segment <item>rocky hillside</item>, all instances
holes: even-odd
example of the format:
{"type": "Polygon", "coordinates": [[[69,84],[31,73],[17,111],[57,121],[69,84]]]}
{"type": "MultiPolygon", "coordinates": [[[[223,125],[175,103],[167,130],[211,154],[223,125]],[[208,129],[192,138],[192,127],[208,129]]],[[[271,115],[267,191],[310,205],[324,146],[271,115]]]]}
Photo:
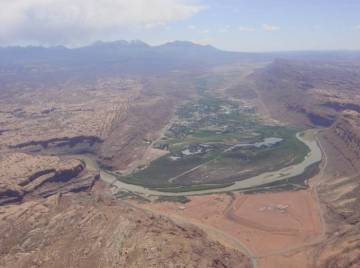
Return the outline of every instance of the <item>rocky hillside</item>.
{"type": "Polygon", "coordinates": [[[0,232],[5,235],[0,237],[0,267],[7,267],[170,267],[251,267],[249,259],[239,252],[228,249],[218,243],[209,241],[203,232],[191,226],[180,226],[169,220],[153,215],[119,202],[101,197],[81,194],[69,194],[67,195],[58,195],[39,201],[31,201],[18,205],[13,205],[1,207],[0,232]]]}
{"type": "Polygon", "coordinates": [[[123,201],[118,201],[112,198],[109,190],[99,180],[96,171],[89,171],[82,161],[74,159],[63,159],[53,156],[38,156],[22,153],[11,153],[0,156],[0,234],[0,267],[131,267],[251,267],[249,258],[237,251],[227,248],[216,242],[210,241],[202,231],[191,226],[181,226],[163,217],[156,216],[131,206],[123,201]]]}
{"type": "Polygon", "coordinates": [[[332,127],[324,131],[321,139],[327,158],[327,164],[324,179],[319,189],[321,199],[326,209],[325,219],[326,219],[328,231],[328,239],[319,248],[319,252],[318,263],[320,267],[358,267],[360,264],[360,213],[359,209],[360,201],[360,197],[359,193],[360,187],[360,161],[359,156],[360,148],[359,146],[360,130],[357,123],[358,119],[357,113],[352,112],[347,117],[342,116],[334,123],[332,127]]]}
{"type": "Polygon", "coordinates": [[[95,182],[98,178],[98,174],[85,170],[85,164],[78,160],[61,160],[57,157],[49,156],[34,156],[22,153],[10,153],[1,156],[0,161],[0,205],[12,203],[18,203],[32,197],[47,197],[58,193],[77,192],[91,189],[95,182]]]}
{"type": "Polygon", "coordinates": [[[358,96],[354,93],[360,89],[360,68],[358,63],[328,62],[322,62],[283,60],[276,60],[265,68],[257,71],[250,78],[254,82],[256,90],[265,101],[273,116],[281,120],[293,123],[321,127],[329,127],[335,122],[339,114],[348,109],[355,111],[359,109],[358,104],[358,96]]]}
{"type": "Polygon", "coordinates": [[[324,176],[318,189],[325,216],[325,220],[327,229],[325,241],[317,246],[315,251],[317,255],[317,267],[360,267],[360,215],[359,211],[360,199],[360,116],[359,112],[360,94],[360,64],[356,62],[309,62],[278,60],[254,74],[251,78],[254,82],[256,91],[265,103],[274,118],[292,123],[321,129],[320,141],[324,151],[324,176]]]}

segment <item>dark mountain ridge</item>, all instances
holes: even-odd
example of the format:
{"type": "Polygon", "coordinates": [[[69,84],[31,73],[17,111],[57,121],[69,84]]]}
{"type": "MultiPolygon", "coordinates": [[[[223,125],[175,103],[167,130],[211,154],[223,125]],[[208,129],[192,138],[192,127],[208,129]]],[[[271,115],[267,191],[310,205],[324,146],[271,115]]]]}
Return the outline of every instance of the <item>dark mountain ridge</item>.
{"type": "Polygon", "coordinates": [[[128,70],[135,69],[144,70],[148,68],[152,70],[166,70],[192,66],[195,67],[204,64],[208,64],[212,65],[217,64],[230,63],[238,60],[240,56],[248,55],[245,53],[238,53],[222,51],[210,46],[204,46],[198,45],[188,42],[182,42],[178,41],[158,46],[150,46],[140,41],[133,41],[129,42],[125,41],[105,42],[98,41],[91,45],[78,48],[67,48],[62,46],[45,48],[46,47],[12,47],[0,48],[0,65],[29,65],[42,63],[54,66],[63,65],[71,65],[72,68],[90,64],[99,65],[103,64],[122,65],[128,70]]]}
{"type": "Polygon", "coordinates": [[[141,41],[120,41],[109,42],[98,41],[90,45],[76,48],[68,48],[63,46],[49,47],[34,46],[22,47],[0,47],[0,79],[11,80],[14,75],[35,79],[42,77],[46,74],[55,79],[63,77],[77,77],[81,79],[97,75],[144,74],[151,74],[178,71],[201,70],[221,65],[237,63],[243,61],[271,61],[278,58],[288,59],[325,60],[339,60],[360,59],[360,52],[354,51],[334,51],[320,52],[312,51],[261,53],[252,53],[224,51],[209,45],[201,45],[186,41],[176,41],[156,46],[151,46],[141,41]]]}

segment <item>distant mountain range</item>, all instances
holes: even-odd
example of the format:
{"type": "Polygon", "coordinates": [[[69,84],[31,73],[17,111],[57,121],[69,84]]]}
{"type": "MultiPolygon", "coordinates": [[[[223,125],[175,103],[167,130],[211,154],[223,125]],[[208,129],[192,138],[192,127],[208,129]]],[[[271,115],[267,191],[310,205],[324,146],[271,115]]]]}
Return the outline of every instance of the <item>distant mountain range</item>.
{"type": "Polygon", "coordinates": [[[52,66],[59,66],[75,68],[77,67],[110,68],[120,69],[130,72],[162,71],[186,68],[194,68],[206,65],[210,66],[214,65],[230,63],[238,60],[248,54],[244,53],[227,52],[219,50],[211,46],[205,46],[194,44],[190,42],[178,41],[158,46],[152,46],[140,41],[133,41],[129,42],[125,41],[105,42],[98,41],[91,45],[83,47],[70,49],[62,46],[45,48],[46,47],[14,47],[0,48],[0,65],[23,65],[46,64],[52,66]]]}
{"type": "Polygon", "coordinates": [[[123,41],[105,42],[99,41],[87,46],[76,48],[68,48],[61,46],[45,48],[46,47],[6,47],[0,48],[0,68],[7,68],[10,66],[18,68],[38,67],[45,67],[54,71],[58,70],[79,71],[98,71],[96,72],[107,71],[125,73],[149,73],[208,67],[224,64],[234,63],[244,60],[272,60],[276,58],[309,59],[321,60],[352,59],[356,58],[360,60],[360,52],[343,51],[327,52],[288,52],[266,53],[248,53],[223,51],[209,45],[200,45],[185,41],[176,41],[157,46],[151,46],[141,41],[123,41]]]}

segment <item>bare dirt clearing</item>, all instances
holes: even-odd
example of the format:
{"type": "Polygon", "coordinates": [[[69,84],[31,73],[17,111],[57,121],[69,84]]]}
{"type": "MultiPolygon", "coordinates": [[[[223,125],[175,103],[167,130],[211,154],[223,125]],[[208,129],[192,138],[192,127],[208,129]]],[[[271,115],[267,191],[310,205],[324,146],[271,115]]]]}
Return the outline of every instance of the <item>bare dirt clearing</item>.
{"type": "MultiPolygon", "coordinates": [[[[309,189],[305,191],[246,195],[240,194],[228,194],[204,196],[191,197],[191,201],[183,205],[168,202],[147,204],[141,206],[151,210],[160,212],[171,217],[181,218],[201,227],[208,232],[212,232],[212,227],[240,241],[255,257],[259,267],[310,267],[312,263],[309,247],[322,233],[321,221],[314,195],[309,189]]],[[[222,237],[223,243],[232,245],[232,241],[226,243],[226,237],[222,237]]]]}

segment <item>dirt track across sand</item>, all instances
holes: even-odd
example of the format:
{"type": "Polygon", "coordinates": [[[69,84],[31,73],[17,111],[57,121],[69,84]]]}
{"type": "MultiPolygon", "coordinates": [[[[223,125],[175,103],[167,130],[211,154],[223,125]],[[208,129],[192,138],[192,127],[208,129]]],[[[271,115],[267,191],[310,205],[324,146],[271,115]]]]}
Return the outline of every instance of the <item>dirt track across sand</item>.
{"type": "Polygon", "coordinates": [[[313,244],[317,242],[322,234],[322,225],[315,198],[311,190],[304,191],[247,195],[239,194],[223,194],[192,197],[190,202],[182,206],[175,203],[157,203],[142,205],[143,207],[170,217],[198,226],[208,233],[210,237],[229,246],[235,247],[252,257],[253,263],[259,267],[311,267],[310,249],[313,244]]]}

